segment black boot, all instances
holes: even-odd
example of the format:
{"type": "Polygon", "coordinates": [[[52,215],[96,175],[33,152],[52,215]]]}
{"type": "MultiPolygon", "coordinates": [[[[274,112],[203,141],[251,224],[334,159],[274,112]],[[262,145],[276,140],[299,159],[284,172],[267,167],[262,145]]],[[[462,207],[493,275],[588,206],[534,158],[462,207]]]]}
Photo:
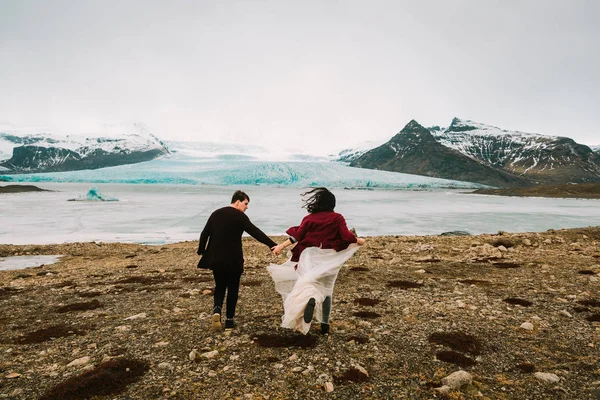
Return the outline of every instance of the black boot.
{"type": "Polygon", "coordinates": [[[310,299],[307,304],[304,313],[304,321],[305,323],[309,323],[312,321],[316,302],[314,298],[310,298],[310,299]]]}
{"type": "Polygon", "coordinates": [[[225,329],[228,330],[234,329],[236,326],[235,322],[233,318],[227,318],[225,322],[225,329]]]}
{"type": "Polygon", "coordinates": [[[330,325],[325,323],[321,323],[321,333],[324,335],[329,334],[329,331],[330,325]]]}

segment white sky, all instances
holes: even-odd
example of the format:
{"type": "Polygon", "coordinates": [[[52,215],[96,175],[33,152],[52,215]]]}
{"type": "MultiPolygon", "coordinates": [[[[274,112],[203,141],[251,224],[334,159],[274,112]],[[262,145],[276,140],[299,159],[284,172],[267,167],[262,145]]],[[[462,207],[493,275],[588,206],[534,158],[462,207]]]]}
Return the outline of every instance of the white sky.
{"type": "Polygon", "coordinates": [[[448,125],[454,115],[511,130],[566,136],[585,144],[600,144],[600,0],[437,0],[347,1],[325,0],[162,1],[139,0],[0,0],[0,120],[18,125],[75,128],[105,122],[143,122],[162,139],[228,141],[285,147],[316,153],[343,149],[364,141],[390,138],[413,118],[424,125],[448,125]]]}

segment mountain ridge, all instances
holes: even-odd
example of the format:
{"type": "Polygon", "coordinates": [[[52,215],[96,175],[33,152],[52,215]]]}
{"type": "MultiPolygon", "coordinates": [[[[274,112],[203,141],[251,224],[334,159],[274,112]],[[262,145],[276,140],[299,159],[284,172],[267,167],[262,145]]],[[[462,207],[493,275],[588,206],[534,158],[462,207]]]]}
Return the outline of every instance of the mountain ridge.
{"type": "Polygon", "coordinates": [[[7,129],[0,130],[0,171],[6,174],[13,174],[69,171],[87,169],[95,169],[113,166],[136,163],[150,160],[171,153],[166,145],[159,139],[147,130],[143,124],[133,124],[131,125],[108,125],[106,131],[94,134],[102,136],[91,136],[78,133],[65,135],[48,132],[40,132],[30,133],[7,129]]]}
{"type": "Polygon", "coordinates": [[[505,187],[529,186],[539,184],[600,182],[600,155],[587,146],[579,144],[567,137],[550,136],[506,130],[468,120],[454,118],[448,128],[433,127],[425,128],[413,119],[397,134],[384,144],[361,154],[350,160],[350,166],[384,170],[481,183],[492,186],[505,187]],[[420,142],[413,140],[416,136],[426,139],[420,142]],[[426,132],[432,137],[427,137],[426,132]]]}

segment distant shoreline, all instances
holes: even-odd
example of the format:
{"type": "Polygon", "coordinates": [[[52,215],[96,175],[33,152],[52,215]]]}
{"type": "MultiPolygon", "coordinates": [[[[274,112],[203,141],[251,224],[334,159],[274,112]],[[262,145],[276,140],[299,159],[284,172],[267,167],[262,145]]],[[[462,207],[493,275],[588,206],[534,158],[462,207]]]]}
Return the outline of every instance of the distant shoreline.
{"type": "Polygon", "coordinates": [[[29,192],[46,192],[51,190],[49,190],[43,189],[33,185],[8,185],[4,186],[0,186],[0,194],[16,193],[29,192]]]}
{"type": "Polygon", "coordinates": [[[575,198],[600,199],[600,183],[584,183],[580,184],[567,184],[547,185],[519,188],[489,189],[478,189],[469,193],[505,196],[537,197],[560,198],[575,198]]]}

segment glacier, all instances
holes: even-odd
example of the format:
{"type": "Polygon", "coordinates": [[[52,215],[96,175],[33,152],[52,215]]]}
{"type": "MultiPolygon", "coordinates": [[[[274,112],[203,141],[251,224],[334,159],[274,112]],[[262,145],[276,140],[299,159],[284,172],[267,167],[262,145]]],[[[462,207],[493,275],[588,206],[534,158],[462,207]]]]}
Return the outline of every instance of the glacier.
{"type": "Polygon", "coordinates": [[[446,188],[469,189],[487,187],[479,184],[406,174],[349,167],[346,163],[330,161],[326,158],[282,151],[278,152],[264,147],[255,146],[191,142],[166,142],[172,153],[150,161],[92,170],[11,175],[0,173],[0,181],[13,182],[72,182],[136,184],[179,184],[229,186],[234,185],[264,185],[302,187],[324,186],[342,188],[418,189],[437,188],[446,188]]]}

